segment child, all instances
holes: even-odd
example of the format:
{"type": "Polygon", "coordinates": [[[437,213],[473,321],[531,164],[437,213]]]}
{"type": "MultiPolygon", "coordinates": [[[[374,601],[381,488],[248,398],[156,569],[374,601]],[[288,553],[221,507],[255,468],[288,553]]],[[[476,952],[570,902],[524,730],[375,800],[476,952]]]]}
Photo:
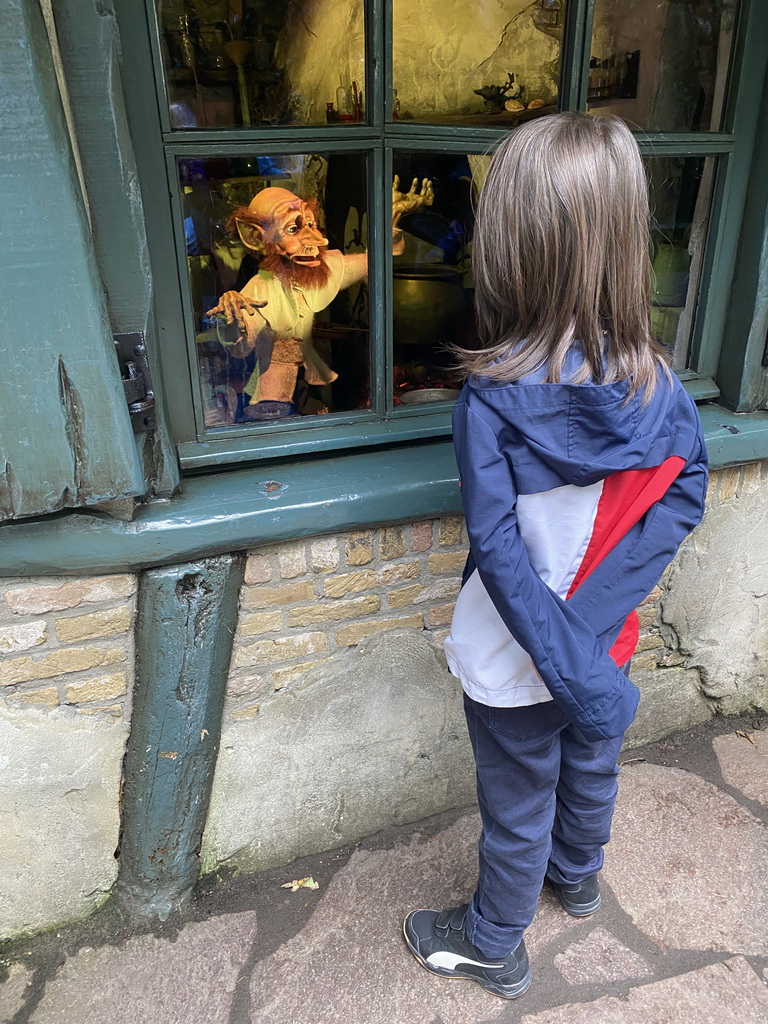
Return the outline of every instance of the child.
{"type": "Polygon", "coordinates": [[[696,407],[670,371],[650,325],[650,252],[647,186],[639,151],[631,133],[619,119],[565,112],[530,122],[510,134],[495,154],[479,203],[473,254],[480,350],[459,352],[468,379],[454,410],[453,427],[470,551],[446,649],[449,666],[462,683],[482,821],[477,888],[470,903],[443,911],[414,910],[403,924],[407,944],[422,966],[443,977],[468,978],[506,999],[523,995],[532,980],[523,938],[546,878],[565,911],[576,916],[590,915],[600,907],[598,877],[616,798],[619,749],[640,697],[625,673],[637,641],[636,607],[653,588],[684,538],[702,518],[707,479],[706,454],[696,407]]]}

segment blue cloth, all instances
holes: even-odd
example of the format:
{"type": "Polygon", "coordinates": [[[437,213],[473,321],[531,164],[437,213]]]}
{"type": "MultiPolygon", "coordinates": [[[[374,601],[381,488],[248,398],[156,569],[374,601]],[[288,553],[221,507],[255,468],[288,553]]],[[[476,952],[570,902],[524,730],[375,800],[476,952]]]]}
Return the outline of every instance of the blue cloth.
{"type": "MultiPolygon", "coordinates": [[[[568,720],[579,726],[586,739],[599,740],[621,736],[633,719],[639,699],[638,691],[607,654],[627,617],[653,589],[681,543],[702,517],[707,483],[707,456],[697,409],[676,378],[670,383],[659,367],[659,381],[651,400],[643,406],[641,393],[628,399],[628,383],[596,384],[543,383],[540,374],[511,383],[470,377],[454,407],[453,428],[470,549],[466,578],[476,566],[483,583],[507,629],[531,657],[539,675],[568,720]],[[664,496],[628,531],[567,602],[547,587],[532,567],[518,529],[515,507],[518,494],[534,494],[566,484],[585,486],[604,479],[617,471],[656,468],[672,457],[680,457],[685,465],[664,496]]],[[[575,346],[572,365],[565,365],[565,380],[581,358],[575,346]]]]}
{"type": "Polygon", "coordinates": [[[592,742],[568,719],[556,701],[515,708],[495,708],[476,703],[465,695],[465,714],[476,763],[478,799],[483,827],[480,843],[478,884],[467,915],[467,936],[486,956],[504,956],[516,947],[533,918],[545,875],[560,883],[577,883],[602,868],[604,844],[608,842],[617,789],[618,759],[622,737],[592,742]]]}

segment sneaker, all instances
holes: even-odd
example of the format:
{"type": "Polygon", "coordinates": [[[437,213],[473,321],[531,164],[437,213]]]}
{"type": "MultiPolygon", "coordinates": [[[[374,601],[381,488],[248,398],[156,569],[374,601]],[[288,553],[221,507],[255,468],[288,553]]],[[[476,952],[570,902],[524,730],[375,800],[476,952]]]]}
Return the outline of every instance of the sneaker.
{"type": "Polygon", "coordinates": [[[404,923],[404,935],[409,948],[420,964],[428,970],[442,977],[474,980],[491,993],[509,999],[520,997],[531,984],[532,976],[524,943],[522,939],[514,951],[503,957],[487,957],[474,946],[466,936],[465,926],[468,903],[442,911],[418,910],[408,915],[404,923]]]}
{"type": "Polygon", "coordinates": [[[594,873],[579,883],[563,884],[557,883],[550,879],[548,881],[563,909],[572,916],[583,917],[593,914],[599,907],[601,902],[598,875],[594,873]]]}

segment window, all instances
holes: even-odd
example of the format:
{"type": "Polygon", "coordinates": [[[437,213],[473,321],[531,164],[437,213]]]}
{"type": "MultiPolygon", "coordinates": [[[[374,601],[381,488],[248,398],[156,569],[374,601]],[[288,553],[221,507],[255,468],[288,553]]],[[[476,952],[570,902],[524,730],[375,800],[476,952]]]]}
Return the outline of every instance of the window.
{"type": "Polygon", "coordinates": [[[746,30],[748,0],[533,0],[419,0],[146,0],[123,0],[119,9],[125,50],[126,86],[152,248],[164,385],[183,467],[447,435],[456,385],[445,346],[468,341],[473,330],[471,259],[474,205],[494,142],[523,121],[562,109],[586,109],[595,116],[615,112],[635,129],[648,169],[654,218],[654,325],[673,353],[675,368],[697,397],[713,397],[727,292],[736,240],[746,178],[738,159],[741,125],[752,123],[742,70],[746,52],[757,45],[746,30]],[[301,240],[286,273],[286,240],[301,240]],[[393,186],[402,214],[393,232],[393,186]]]}

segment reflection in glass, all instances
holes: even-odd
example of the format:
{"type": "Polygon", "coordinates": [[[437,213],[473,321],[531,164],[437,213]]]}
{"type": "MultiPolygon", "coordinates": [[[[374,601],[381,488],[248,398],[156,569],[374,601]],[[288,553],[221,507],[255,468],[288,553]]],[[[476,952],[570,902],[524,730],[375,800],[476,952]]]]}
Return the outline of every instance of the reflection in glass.
{"type": "Polygon", "coordinates": [[[673,353],[673,365],[676,370],[684,369],[689,363],[691,333],[700,280],[712,195],[715,166],[715,158],[673,156],[645,159],[649,177],[651,202],[654,284],[653,303],[651,313],[653,326],[661,341],[673,353]]]}
{"type": "Polygon", "coordinates": [[[288,417],[367,408],[369,399],[368,293],[367,288],[365,158],[361,154],[318,153],[295,156],[178,159],[200,387],[206,427],[261,424],[288,417]]]}
{"type": "Polygon", "coordinates": [[[393,118],[431,123],[481,124],[496,127],[512,127],[534,116],[553,112],[556,107],[566,0],[457,0],[449,5],[442,0],[393,0],[393,61],[394,77],[393,118]]]}
{"type": "Polygon", "coordinates": [[[162,52],[172,128],[179,129],[243,128],[288,124],[320,124],[329,121],[362,121],[364,117],[364,47],[363,0],[157,0],[162,52]]]}
{"type": "Polygon", "coordinates": [[[623,117],[631,127],[649,130],[684,132],[718,130],[720,126],[736,10],[739,0],[659,0],[649,4],[646,0],[596,0],[588,88],[588,104],[592,113],[611,112],[623,117]]]}
{"type": "Polygon", "coordinates": [[[454,361],[447,347],[453,344],[470,347],[474,344],[473,286],[470,262],[474,223],[473,206],[491,159],[486,156],[401,151],[394,155],[394,170],[401,180],[429,177],[434,196],[432,204],[403,219],[401,223],[404,245],[402,253],[393,258],[393,321],[394,405],[410,405],[456,398],[459,384],[451,368],[454,361]]]}

